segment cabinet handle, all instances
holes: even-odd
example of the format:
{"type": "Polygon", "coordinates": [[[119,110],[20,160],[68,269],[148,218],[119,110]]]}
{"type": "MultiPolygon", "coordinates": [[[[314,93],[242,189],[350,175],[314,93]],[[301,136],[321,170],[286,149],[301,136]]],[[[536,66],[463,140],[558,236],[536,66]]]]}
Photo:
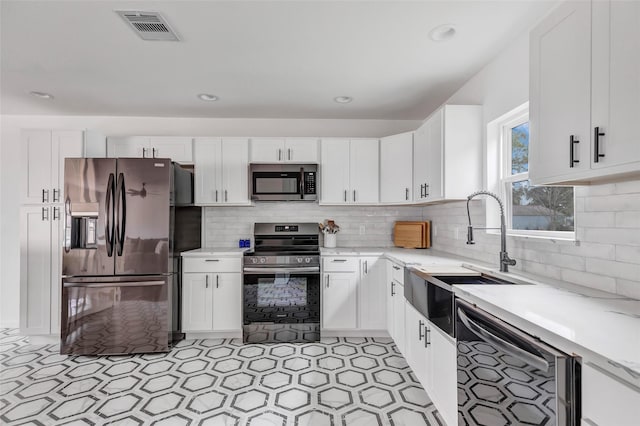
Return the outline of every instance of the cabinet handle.
{"type": "Polygon", "coordinates": [[[391,296],[395,296],[396,293],[394,291],[395,286],[395,282],[392,281],[391,284],[391,296]]]}
{"type": "Polygon", "coordinates": [[[47,207],[42,207],[42,221],[48,221],[49,218],[48,209],[47,207]]]}
{"type": "MultiPolygon", "coordinates": [[[[421,320],[419,320],[418,325],[419,337],[419,341],[421,341],[424,336],[425,338],[425,334],[422,333],[423,328],[424,324],[425,323],[421,320]]],[[[425,328],[426,330],[426,327],[425,328]]]]}
{"type": "Polygon", "coordinates": [[[405,198],[408,202],[409,198],[409,188],[405,188],[405,198]]]}
{"type": "Polygon", "coordinates": [[[345,188],[344,193],[344,202],[347,202],[347,191],[345,188]]]}
{"type": "Polygon", "coordinates": [[[574,145],[580,143],[580,141],[576,139],[575,139],[574,135],[570,135],[570,168],[573,168],[575,163],[579,163],[579,160],[575,160],[574,157],[574,145]]]}
{"type": "Polygon", "coordinates": [[[282,160],[281,156],[282,158],[282,150],[280,149],[278,149],[278,161],[281,161],[282,160]]]}
{"type": "Polygon", "coordinates": [[[605,157],[605,155],[600,153],[600,149],[599,142],[600,136],[605,136],[605,133],[600,131],[600,127],[596,126],[594,129],[594,163],[598,163],[599,162],[599,158],[604,157],[605,157]]]}
{"type": "Polygon", "coordinates": [[[155,158],[156,158],[156,148],[152,148],[152,157],[155,158]]]}
{"type": "Polygon", "coordinates": [[[393,265],[393,269],[396,270],[400,270],[400,267],[395,265],[393,265]]]}
{"type": "Polygon", "coordinates": [[[356,190],[353,190],[353,202],[356,202],[356,190]]]}
{"type": "Polygon", "coordinates": [[[224,190],[224,201],[227,202],[228,200],[228,191],[226,190],[224,190]]]}
{"type": "Polygon", "coordinates": [[[206,284],[205,285],[207,289],[209,285],[209,277],[207,274],[205,277],[205,282],[206,284]]]}
{"type": "Polygon", "coordinates": [[[326,287],[329,288],[330,278],[329,274],[327,274],[326,279],[326,287]]]}
{"type": "Polygon", "coordinates": [[[347,259],[333,259],[332,262],[335,262],[342,263],[347,261],[347,259]]]}
{"type": "Polygon", "coordinates": [[[219,288],[219,275],[216,275],[216,288],[219,288]]]}
{"type": "Polygon", "coordinates": [[[427,183],[425,183],[425,197],[428,197],[430,195],[429,192],[429,184],[427,183]]]}
{"type": "Polygon", "coordinates": [[[53,207],[53,220],[58,220],[60,219],[59,208],[57,207],[53,207]]]}
{"type": "Polygon", "coordinates": [[[430,340],[430,336],[431,330],[426,326],[424,327],[425,331],[425,341],[424,339],[425,344],[425,348],[426,348],[431,344],[430,340]]]}
{"type": "Polygon", "coordinates": [[[291,150],[289,147],[288,152],[288,160],[291,160],[291,150]]]}
{"type": "Polygon", "coordinates": [[[365,260],[364,262],[364,266],[365,274],[368,274],[368,261],[365,260]]]}
{"type": "Polygon", "coordinates": [[[215,202],[218,202],[218,190],[216,190],[215,193],[215,202]]]}
{"type": "Polygon", "coordinates": [[[219,259],[205,259],[205,262],[219,262],[219,259]]]}
{"type": "Polygon", "coordinates": [[[424,184],[421,184],[420,189],[420,198],[424,198],[424,184]]]}
{"type": "Polygon", "coordinates": [[[143,158],[146,158],[146,152],[147,148],[143,148],[143,152],[142,155],[143,153],[143,158]]]}
{"type": "Polygon", "coordinates": [[[48,204],[49,200],[49,190],[43,189],[42,192],[42,201],[43,203],[47,202],[48,204]]]}
{"type": "Polygon", "coordinates": [[[59,202],[60,189],[53,189],[53,202],[59,202]]]}

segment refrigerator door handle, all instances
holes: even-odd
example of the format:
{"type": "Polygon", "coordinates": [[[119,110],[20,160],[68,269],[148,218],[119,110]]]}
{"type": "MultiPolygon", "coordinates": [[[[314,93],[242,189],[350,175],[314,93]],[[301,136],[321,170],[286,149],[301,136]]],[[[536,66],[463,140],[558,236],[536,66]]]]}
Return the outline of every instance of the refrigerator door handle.
{"type": "Polygon", "coordinates": [[[143,281],[139,282],[133,281],[127,282],[126,280],[121,282],[94,283],[87,283],[67,282],[63,283],[63,287],[66,288],[80,287],[81,288],[105,288],[122,287],[126,287],[130,286],[137,287],[160,286],[165,284],[165,281],[143,281]]]}
{"type": "Polygon", "coordinates": [[[115,226],[115,223],[113,223],[113,212],[112,199],[114,191],[114,184],[115,176],[113,172],[109,174],[105,199],[105,213],[106,217],[105,224],[105,235],[107,250],[107,254],[110,258],[113,254],[114,239],[114,235],[113,230],[115,226]]]}
{"type": "Polygon", "coordinates": [[[116,235],[118,246],[117,255],[122,256],[124,246],[124,242],[126,225],[126,206],[125,189],[124,174],[119,172],[116,193],[116,204],[117,218],[115,226],[116,228],[116,235]]]}
{"type": "Polygon", "coordinates": [[[69,197],[67,197],[64,204],[65,214],[64,238],[64,246],[63,246],[65,253],[70,253],[71,243],[71,201],[69,197]]]}

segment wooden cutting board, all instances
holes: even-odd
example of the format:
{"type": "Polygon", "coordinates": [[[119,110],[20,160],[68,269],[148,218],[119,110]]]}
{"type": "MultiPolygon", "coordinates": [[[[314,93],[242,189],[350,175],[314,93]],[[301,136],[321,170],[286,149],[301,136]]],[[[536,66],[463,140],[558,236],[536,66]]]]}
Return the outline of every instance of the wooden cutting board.
{"type": "Polygon", "coordinates": [[[394,226],[394,244],[396,247],[409,248],[428,248],[431,246],[430,235],[430,222],[428,221],[419,222],[413,221],[397,221],[394,226]]]}

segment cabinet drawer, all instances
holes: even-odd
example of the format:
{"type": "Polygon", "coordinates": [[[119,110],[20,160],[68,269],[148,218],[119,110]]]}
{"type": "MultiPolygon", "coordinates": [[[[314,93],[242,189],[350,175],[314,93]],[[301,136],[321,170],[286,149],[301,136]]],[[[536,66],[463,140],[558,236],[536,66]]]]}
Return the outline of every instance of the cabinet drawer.
{"type": "Polygon", "coordinates": [[[404,268],[396,263],[392,263],[391,266],[391,271],[392,279],[399,283],[399,284],[404,285],[404,268]]]}
{"type": "Polygon", "coordinates": [[[324,272],[358,272],[358,257],[330,257],[328,258],[323,258],[323,268],[324,272]]]}
{"type": "Polygon", "coordinates": [[[640,390],[634,385],[617,378],[601,368],[585,363],[582,370],[582,418],[590,420],[586,424],[607,425],[637,425],[637,410],[640,403],[640,390]]]}
{"type": "Polygon", "coordinates": [[[187,257],[183,258],[183,272],[187,273],[198,272],[242,272],[241,262],[241,258],[231,257],[214,257],[191,258],[187,257]]]}

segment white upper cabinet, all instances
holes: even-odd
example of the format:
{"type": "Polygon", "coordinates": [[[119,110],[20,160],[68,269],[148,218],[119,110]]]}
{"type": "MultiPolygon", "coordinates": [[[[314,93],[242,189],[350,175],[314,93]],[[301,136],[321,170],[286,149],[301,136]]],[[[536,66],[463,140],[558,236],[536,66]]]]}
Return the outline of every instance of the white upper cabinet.
{"type": "Polygon", "coordinates": [[[193,163],[193,150],[191,137],[168,136],[155,136],[151,137],[143,136],[127,136],[123,137],[107,137],[107,157],[114,158],[124,157],[135,158],[169,158],[173,161],[180,163],[193,163]]]}
{"type": "Polygon", "coordinates": [[[634,128],[640,116],[640,4],[636,2],[612,1],[594,1],[590,2],[566,2],[559,7],[531,32],[530,85],[530,111],[531,133],[530,156],[530,178],[533,184],[579,184],[612,178],[618,175],[640,173],[640,136],[634,128]]]}
{"type": "Polygon", "coordinates": [[[380,167],[380,201],[383,203],[409,203],[413,201],[413,131],[401,134],[395,135],[380,139],[380,150],[381,154],[380,167]]]}
{"type": "Polygon", "coordinates": [[[464,199],[471,193],[482,188],[482,107],[474,105],[445,105],[431,115],[415,133],[413,153],[413,176],[414,202],[424,203],[451,200],[464,199]]]}
{"type": "Polygon", "coordinates": [[[250,161],[253,163],[276,163],[280,162],[303,163],[318,163],[318,138],[251,138],[250,161]]]}
{"type": "Polygon", "coordinates": [[[217,205],[221,204],[236,205],[250,205],[248,190],[248,157],[249,143],[247,138],[195,138],[194,145],[195,161],[194,165],[195,183],[195,204],[200,205],[217,205]]]}
{"type": "Polygon", "coordinates": [[[329,138],[321,140],[321,195],[320,204],[376,204],[379,200],[378,196],[379,180],[378,174],[379,170],[379,141],[375,139],[352,139],[329,138]]]}
{"type": "Polygon", "coordinates": [[[63,201],[64,164],[64,158],[83,157],[84,145],[83,131],[23,130],[21,135],[22,167],[22,193],[21,200],[22,204],[58,203],[63,201]]]}

